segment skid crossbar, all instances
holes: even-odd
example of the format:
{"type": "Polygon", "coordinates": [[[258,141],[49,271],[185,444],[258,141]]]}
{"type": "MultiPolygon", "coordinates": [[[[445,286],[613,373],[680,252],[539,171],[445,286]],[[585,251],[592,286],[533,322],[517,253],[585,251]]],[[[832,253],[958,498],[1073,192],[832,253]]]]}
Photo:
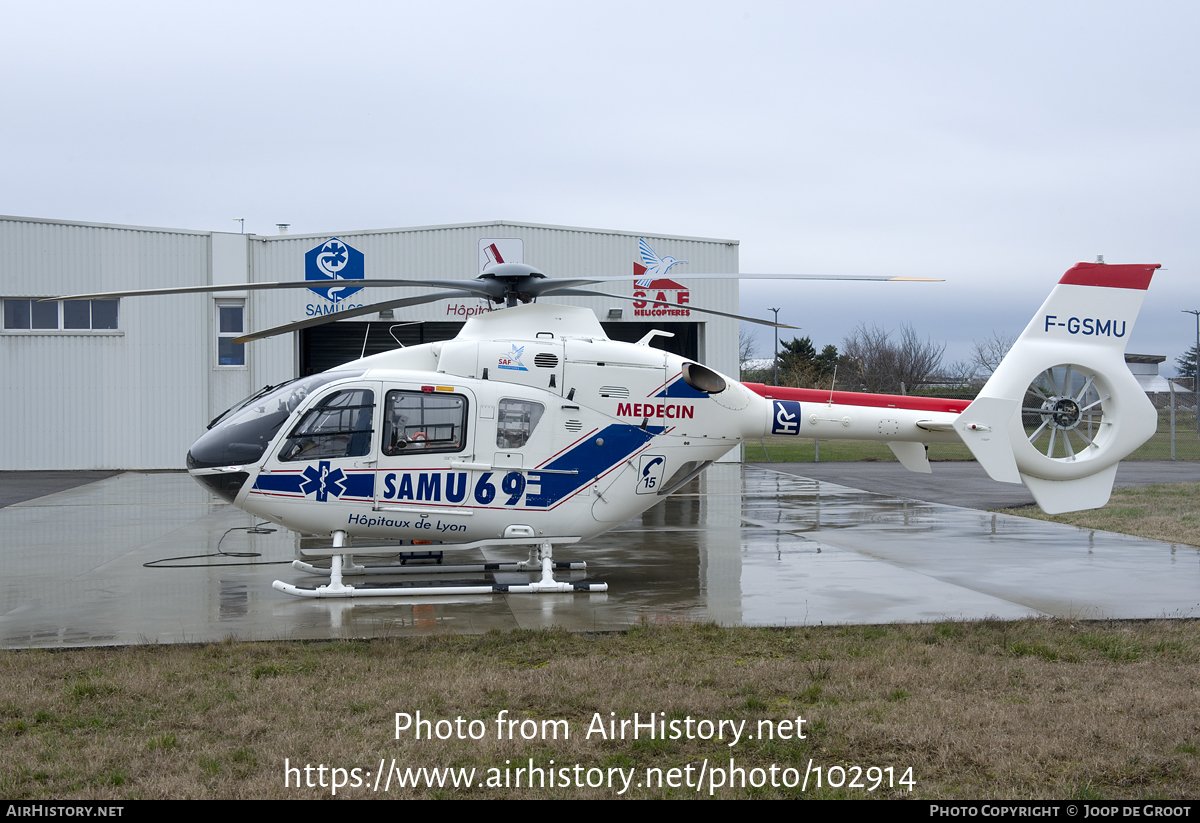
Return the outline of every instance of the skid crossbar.
{"type": "Polygon", "coordinates": [[[311,574],[329,576],[330,584],[313,588],[296,586],[279,580],[274,581],[273,588],[289,595],[310,598],[393,597],[505,593],[607,592],[607,583],[572,583],[555,581],[553,571],[585,570],[586,563],[552,561],[553,544],[572,544],[581,540],[577,536],[542,538],[533,546],[528,538],[494,538],[465,543],[438,546],[438,551],[504,546],[530,546],[530,558],[524,561],[472,564],[441,564],[439,557],[436,564],[366,566],[354,563],[353,555],[389,555],[406,554],[390,546],[365,546],[354,548],[345,545],[346,532],[337,531],[333,534],[334,546],[330,548],[302,550],[301,554],[308,557],[330,557],[331,566],[325,569],[300,560],[293,561],[293,568],[311,574]],[[475,572],[532,571],[541,570],[541,579],[527,584],[412,584],[397,586],[352,586],[342,583],[343,576],[364,575],[441,574],[475,572]]]}

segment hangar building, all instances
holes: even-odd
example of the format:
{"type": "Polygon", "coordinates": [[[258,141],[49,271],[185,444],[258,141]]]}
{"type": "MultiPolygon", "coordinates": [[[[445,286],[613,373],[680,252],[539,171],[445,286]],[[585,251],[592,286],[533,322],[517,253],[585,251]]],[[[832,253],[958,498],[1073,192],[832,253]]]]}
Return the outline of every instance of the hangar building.
{"type": "Polygon", "coordinates": [[[600,290],[649,300],[554,296],[547,301],[591,308],[611,338],[633,342],[655,328],[675,334],[652,342],[736,377],[738,321],[691,311],[693,305],[735,312],[739,301],[737,279],[688,280],[687,273],[738,272],[738,241],[623,232],[503,221],[324,234],[265,236],[0,216],[0,295],[4,310],[0,341],[0,406],[10,434],[0,452],[0,470],[125,469],[182,469],[187,449],[215,416],[255,390],[390,348],[453,338],[469,316],[495,307],[467,296],[365,315],[238,346],[231,341],[240,334],[420,293],[418,289],[396,288],[265,290],[43,303],[38,298],[109,291],[341,278],[471,279],[492,261],[528,263],[552,277],[643,275],[642,279],[603,285],[600,290]],[[653,267],[654,256],[679,260],[653,267]],[[656,308],[652,300],[665,300],[672,308],[656,308]]]}

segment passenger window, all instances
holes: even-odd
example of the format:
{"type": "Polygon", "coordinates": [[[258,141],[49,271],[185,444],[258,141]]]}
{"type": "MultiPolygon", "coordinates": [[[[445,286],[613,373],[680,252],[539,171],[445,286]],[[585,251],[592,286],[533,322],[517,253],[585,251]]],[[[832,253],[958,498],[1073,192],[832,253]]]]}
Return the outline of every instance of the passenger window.
{"type": "Polygon", "coordinates": [[[465,396],[393,390],[386,394],[383,451],[387,456],[462,451],[465,442],[467,402],[465,396]]]}
{"type": "Polygon", "coordinates": [[[278,458],[282,461],[299,461],[364,456],[370,452],[374,404],[373,393],[370,389],[349,389],[336,392],[321,400],[317,406],[307,412],[285,442],[278,458]]]}
{"type": "Polygon", "coordinates": [[[498,406],[496,443],[498,448],[507,450],[521,448],[528,442],[544,411],[544,406],[536,402],[512,399],[502,399],[498,406]]]}

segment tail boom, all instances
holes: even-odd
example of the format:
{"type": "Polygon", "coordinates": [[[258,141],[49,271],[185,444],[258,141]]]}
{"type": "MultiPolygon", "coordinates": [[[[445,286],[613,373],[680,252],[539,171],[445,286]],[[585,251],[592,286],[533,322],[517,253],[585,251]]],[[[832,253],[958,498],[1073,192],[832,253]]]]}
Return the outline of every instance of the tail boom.
{"type": "Polygon", "coordinates": [[[768,415],[764,425],[763,437],[782,437],[797,436],[819,440],[863,440],[887,443],[899,461],[909,470],[924,473],[931,472],[923,445],[960,442],[953,425],[969,405],[969,401],[880,394],[816,390],[745,383],[746,388],[767,400],[768,415]]]}

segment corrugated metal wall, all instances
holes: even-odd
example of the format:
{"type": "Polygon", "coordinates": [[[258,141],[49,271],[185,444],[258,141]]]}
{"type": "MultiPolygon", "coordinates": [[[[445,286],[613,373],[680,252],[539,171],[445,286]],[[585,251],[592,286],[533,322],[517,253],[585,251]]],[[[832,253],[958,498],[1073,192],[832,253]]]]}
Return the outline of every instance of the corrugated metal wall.
{"type": "MultiPolygon", "coordinates": [[[[204,296],[177,296],[164,298],[120,300],[117,331],[48,331],[0,333],[0,405],[8,434],[0,448],[1,469],[181,468],[187,448],[204,425],[207,406],[206,381],[196,377],[207,370],[206,347],[209,324],[204,296]]],[[[40,297],[150,285],[165,286],[206,283],[208,275],[208,236],[202,233],[72,224],[0,217],[0,297],[40,297]]]]}

